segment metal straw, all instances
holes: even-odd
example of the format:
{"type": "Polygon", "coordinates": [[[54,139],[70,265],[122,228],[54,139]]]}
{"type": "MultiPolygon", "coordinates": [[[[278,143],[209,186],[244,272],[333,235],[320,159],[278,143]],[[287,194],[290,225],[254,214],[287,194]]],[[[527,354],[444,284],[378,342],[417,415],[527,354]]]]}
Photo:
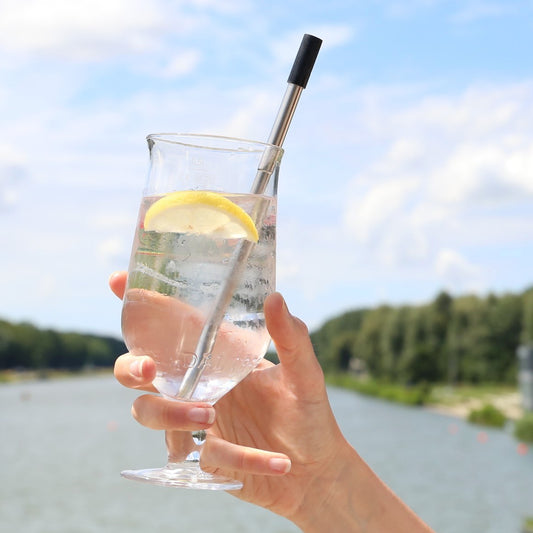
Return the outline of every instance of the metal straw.
{"type": "MultiPolygon", "coordinates": [[[[190,399],[198,384],[204,369],[210,358],[218,330],[234,292],[243,268],[254,245],[251,241],[242,239],[233,256],[231,270],[225,283],[222,287],[211,313],[202,331],[195,351],[196,359],[193,366],[189,367],[180,386],[179,393],[180,399],[190,399]]],[[[284,141],[302,91],[306,86],[323,40],[305,33],[288,79],[286,91],[282,101],[268,140],[269,145],[281,147],[284,141]]],[[[267,147],[263,155],[250,194],[262,195],[265,190],[271,175],[278,161],[277,154],[267,147]]],[[[264,212],[256,213],[256,221],[262,220],[264,212]]]]}

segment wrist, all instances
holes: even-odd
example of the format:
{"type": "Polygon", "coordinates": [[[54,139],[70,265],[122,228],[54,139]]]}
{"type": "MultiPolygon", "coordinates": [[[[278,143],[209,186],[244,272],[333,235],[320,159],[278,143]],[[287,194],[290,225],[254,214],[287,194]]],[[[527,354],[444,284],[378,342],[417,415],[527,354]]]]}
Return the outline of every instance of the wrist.
{"type": "Polygon", "coordinates": [[[351,508],[350,494],[353,489],[353,483],[348,487],[349,478],[360,479],[359,470],[363,461],[343,437],[330,461],[324,465],[316,472],[304,491],[301,504],[294,515],[288,518],[305,533],[320,533],[330,530],[333,523],[337,531],[351,531],[355,533],[361,531],[352,527],[347,527],[351,508]],[[348,470],[350,475],[345,475],[348,470]]]}
{"type": "Polygon", "coordinates": [[[385,485],[362,459],[348,442],[343,439],[334,459],[326,471],[316,477],[306,490],[301,507],[292,520],[304,533],[322,533],[333,528],[337,531],[349,531],[353,533],[379,533],[391,531],[398,533],[431,533],[431,529],[426,525],[385,485]]]}

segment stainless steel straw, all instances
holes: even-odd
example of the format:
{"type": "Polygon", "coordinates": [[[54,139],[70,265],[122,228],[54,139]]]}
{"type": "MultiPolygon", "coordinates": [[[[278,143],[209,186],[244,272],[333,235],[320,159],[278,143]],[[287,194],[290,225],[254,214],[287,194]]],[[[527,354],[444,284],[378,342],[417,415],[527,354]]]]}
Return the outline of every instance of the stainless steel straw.
{"type": "MultiPolygon", "coordinates": [[[[179,390],[179,398],[184,399],[190,399],[198,384],[202,373],[210,358],[218,330],[234,292],[244,266],[254,244],[248,240],[242,240],[234,254],[230,273],[218,296],[213,309],[202,331],[195,351],[196,359],[194,365],[187,370],[179,390]]],[[[286,91],[282,101],[267,143],[280,148],[284,141],[302,91],[306,86],[322,43],[321,39],[305,33],[288,79],[286,91]]],[[[267,147],[263,155],[251,190],[252,194],[263,194],[273,171],[278,160],[276,152],[267,147]]],[[[255,218],[259,221],[263,219],[264,213],[257,213],[255,218]]]]}

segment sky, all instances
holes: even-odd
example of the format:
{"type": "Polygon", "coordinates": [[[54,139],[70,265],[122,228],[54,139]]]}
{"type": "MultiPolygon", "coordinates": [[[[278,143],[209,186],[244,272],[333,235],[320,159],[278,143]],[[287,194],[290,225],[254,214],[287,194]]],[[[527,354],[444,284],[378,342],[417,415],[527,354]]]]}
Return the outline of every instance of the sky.
{"type": "Polygon", "coordinates": [[[266,140],[286,87],[287,76],[304,33],[323,38],[322,48],[287,135],[279,182],[277,287],[286,297],[290,310],[313,328],[349,309],[372,306],[427,303],[444,289],[454,295],[517,292],[533,286],[533,4],[518,0],[271,0],[46,0],[0,0],[0,318],[65,331],[120,335],[120,303],[110,292],[106,283],[111,272],[127,268],[138,207],[148,168],[147,134],[163,132],[207,133],[266,140]]]}

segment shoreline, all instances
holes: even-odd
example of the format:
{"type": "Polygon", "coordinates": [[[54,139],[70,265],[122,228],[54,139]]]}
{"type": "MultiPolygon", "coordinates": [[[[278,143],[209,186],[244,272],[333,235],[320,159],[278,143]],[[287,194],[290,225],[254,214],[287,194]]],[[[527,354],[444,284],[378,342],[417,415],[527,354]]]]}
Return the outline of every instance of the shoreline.
{"type": "Polygon", "coordinates": [[[521,418],[524,414],[521,395],[519,391],[499,392],[488,392],[476,394],[455,395],[453,390],[448,395],[447,399],[439,400],[438,396],[423,407],[424,408],[438,413],[462,419],[467,419],[471,411],[479,409],[488,404],[492,405],[503,413],[508,420],[515,421],[521,418]]]}
{"type": "MultiPolygon", "coordinates": [[[[498,409],[511,421],[515,421],[521,418],[525,412],[522,406],[520,391],[516,388],[501,386],[494,386],[490,387],[482,385],[450,386],[438,385],[433,387],[426,402],[420,407],[440,414],[462,419],[467,419],[471,411],[482,407],[489,403],[498,409]]],[[[113,368],[88,368],[77,371],[45,370],[8,370],[0,371],[0,386],[6,384],[23,383],[93,376],[112,375],[113,368]]],[[[328,384],[347,390],[351,390],[358,393],[379,398],[379,396],[365,393],[354,387],[331,382],[328,384]]],[[[388,400],[394,403],[402,403],[390,398],[388,400]]]]}
{"type": "Polygon", "coordinates": [[[518,386],[499,384],[459,384],[455,385],[443,384],[423,384],[408,386],[392,383],[377,382],[370,379],[359,378],[349,374],[326,374],[326,384],[387,401],[418,407],[441,414],[467,420],[472,411],[480,409],[489,404],[497,409],[510,421],[515,421],[521,419],[525,413],[522,403],[522,398],[518,386]]]}
{"type": "Polygon", "coordinates": [[[0,371],[0,386],[4,385],[26,383],[83,377],[109,375],[113,375],[113,367],[101,367],[95,368],[91,367],[78,370],[79,371],[61,370],[50,369],[34,370],[16,370],[12,369],[0,371]]]}

